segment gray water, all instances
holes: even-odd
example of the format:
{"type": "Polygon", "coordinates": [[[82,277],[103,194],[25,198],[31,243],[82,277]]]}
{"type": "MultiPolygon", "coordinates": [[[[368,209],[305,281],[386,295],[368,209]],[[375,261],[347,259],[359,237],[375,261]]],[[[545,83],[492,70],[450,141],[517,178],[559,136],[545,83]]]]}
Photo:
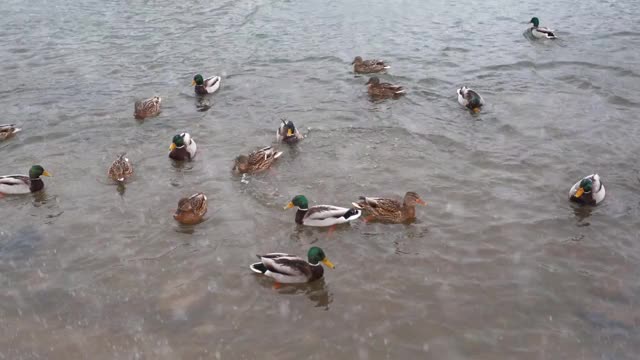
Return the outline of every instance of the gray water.
{"type": "Polygon", "coordinates": [[[640,269],[638,172],[640,85],[640,4],[636,1],[481,2],[372,1],[85,1],[5,0],[0,3],[0,123],[15,122],[25,129],[16,138],[0,143],[0,173],[26,173],[32,164],[42,164],[52,175],[41,194],[0,198],[0,359],[636,359],[640,349],[640,269]],[[338,228],[330,237],[326,229],[296,227],[293,210],[281,210],[294,194],[304,194],[313,202],[347,206],[359,196],[402,195],[411,189],[428,201],[412,225],[369,224],[359,221],[338,228]],[[274,289],[271,281],[253,275],[247,267],[259,252],[280,251],[304,255],[311,245],[321,246],[336,266],[319,283],[274,289]],[[284,155],[273,169],[244,183],[230,173],[234,156],[271,143],[280,118],[290,118],[308,137],[295,148],[283,147],[284,155]],[[350,64],[355,55],[385,59],[393,66],[382,79],[405,86],[409,94],[401,99],[373,102],[366,96],[365,76],[354,76],[350,64]],[[599,172],[607,189],[607,199],[596,208],[581,209],[567,201],[568,190],[581,176],[599,172]],[[209,196],[208,220],[194,227],[179,226],[171,217],[179,198],[201,190],[209,196]],[[200,146],[195,162],[176,167],[166,156],[172,135],[188,130],[200,146]],[[195,73],[223,76],[221,91],[208,99],[209,110],[200,112],[189,81],[195,73]],[[124,150],[137,172],[122,193],[106,179],[107,166],[124,150]],[[476,116],[457,105],[455,88],[468,85],[482,93],[488,105],[476,116]],[[162,115],[139,123],[132,117],[134,101],[158,94],[163,97],[162,115]],[[532,15],[557,31],[559,42],[533,42],[522,35],[532,15]]]}

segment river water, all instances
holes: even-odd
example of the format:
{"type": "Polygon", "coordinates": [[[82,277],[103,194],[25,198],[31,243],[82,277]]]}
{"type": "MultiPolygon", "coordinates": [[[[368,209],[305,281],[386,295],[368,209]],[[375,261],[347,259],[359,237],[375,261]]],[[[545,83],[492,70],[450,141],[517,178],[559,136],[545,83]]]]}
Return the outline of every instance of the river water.
{"type": "Polygon", "coordinates": [[[635,0],[535,3],[499,1],[280,1],[270,0],[186,1],[5,0],[0,3],[0,123],[16,122],[24,132],[0,145],[1,174],[26,173],[32,164],[42,164],[52,175],[41,194],[0,198],[0,359],[522,359],[636,359],[640,349],[640,268],[638,175],[640,86],[640,4],[635,0]],[[369,224],[359,221],[338,228],[330,237],[325,229],[296,227],[293,212],[281,209],[295,194],[304,194],[313,202],[347,206],[359,196],[401,195],[415,190],[428,202],[412,225],[369,224]],[[320,281],[307,286],[273,288],[271,282],[248,271],[256,253],[279,251],[303,255],[312,246],[321,246],[336,266],[320,281]],[[308,137],[295,148],[283,147],[284,155],[269,173],[241,180],[230,173],[234,156],[273,142],[275,130],[283,116],[293,121],[308,137]],[[383,80],[406,86],[408,94],[401,99],[371,102],[366,94],[366,76],[354,76],[350,64],[355,55],[383,58],[393,66],[383,80]],[[578,208],[567,201],[568,190],[579,178],[598,171],[607,189],[607,199],[595,209],[578,208]],[[170,217],[180,197],[202,190],[210,197],[207,221],[194,227],[180,226],[170,217]],[[166,157],[173,134],[188,130],[200,146],[195,162],[177,166],[166,157]],[[122,192],[106,180],[107,166],[125,150],[137,173],[122,192]],[[189,84],[195,73],[222,75],[222,88],[201,108],[189,84]],[[458,106],[455,89],[463,84],[477,89],[488,105],[476,116],[458,106]],[[161,116],[141,122],[132,117],[134,101],[158,94],[163,97],[161,116]],[[557,31],[558,42],[533,42],[522,35],[532,15],[557,31]]]}

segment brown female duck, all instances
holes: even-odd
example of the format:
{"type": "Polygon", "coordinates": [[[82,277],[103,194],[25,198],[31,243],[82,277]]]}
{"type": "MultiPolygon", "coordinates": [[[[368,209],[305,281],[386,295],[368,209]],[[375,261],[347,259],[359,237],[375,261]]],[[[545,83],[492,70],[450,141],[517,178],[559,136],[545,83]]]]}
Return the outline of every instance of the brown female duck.
{"type": "Polygon", "coordinates": [[[2,124],[4,125],[0,125],[0,140],[4,140],[9,138],[13,136],[17,133],[21,131],[21,129],[16,127],[15,124],[2,124]]]}
{"type": "Polygon", "coordinates": [[[207,211],[207,198],[205,194],[201,192],[194,194],[187,198],[183,198],[179,200],[178,207],[173,216],[175,220],[183,224],[190,225],[196,224],[202,221],[203,218],[207,211]]]}
{"type": "Polygon", "coordinates": [[[142,120],[149,117],[153,117],[158,115],[160,112],[161,97],[157,96],[152,97],[152,98],[144,100],[136,101],[134,105],[134,117],[137,119],[142,120]]]}
{"type": "Polygon", "coordinates": [[[392,223],[403,223],[415,219],[415,206],[419,204],[425,206],[426,202],[422,200],[418,194],[414,192],[406,192],[402,203],[396,200],[387,198],[364,197],[360,197],[360,201],[352,203],[354,206],[364,211],[366,215],[365,221],[376,221],[392,223]]]}
{"type": "Polygon", "coordinates": [[[371,73],[375,73],[382,72],[391,67],[387,65],[381,60],[373,59],[375,60],[363,60],[361,56],[357,56],[352,63],[354,66],[354,72],[364,74],[371,73]]]}
{"type": "Polygon", "coordinates": [[[251,152],[248,156],[242,155],[238,156],[235,160],[235,164],[233,168],[234,172],[242,174],[247,173],[257,173],[268,169],[282,153],[277,151],[272,146],[268,146],[251,152]]]}
{"type": "Polygon", "coordinates": [[[124,182],[128,178],[133,175],[133,168],[128,158],[125,157],[126,153],[121,153],[117,158],[111,165],[108,170],[108,177],[117,182],[124,182]]]}
{"type": "Polygon", "coordinates": [[[375,76],[370,78],[366,84],[368,87],[368,93],[371,97],[376,98],[396,98],[400,96],[405,94],[404,87],[395,85],[388,83],[381,83],[378,77],[375,76]]]}

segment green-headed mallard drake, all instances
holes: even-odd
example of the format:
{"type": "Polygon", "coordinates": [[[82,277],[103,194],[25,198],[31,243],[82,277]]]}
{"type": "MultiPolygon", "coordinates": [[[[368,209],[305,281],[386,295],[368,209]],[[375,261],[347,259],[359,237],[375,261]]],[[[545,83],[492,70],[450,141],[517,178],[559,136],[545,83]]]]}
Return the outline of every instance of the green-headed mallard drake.
{"type": "Polygon", "coordinates": [[[298,208],[295,218],[295,223],[302,225],[318,227],[323,227],[346,223],[360,217],[362,213],[361,210],[354,208],[346,208],[329,205],[318,205],[309,207],[307,198],[302,195],[297,195],[283,208],[286,210],[294,207],[298,208]]]}
{"type": "Polygon", "coordinates": [[[9,138],[13,136],[17,133],[21,131],[21,129],[16,127],[15,124],[3,124],[1,125],[0,126],[0,140],[4,140],[9,138]]]}
{"type": "Polygon", "coordinates": [[[268,146],[254,151],[245,156],[246,155],[241,155],[236,158],[233,170],[234,172],[242,174],[247,173],[256,173],[269,169],[276,159],[282,155],[282,152],[276,151],[272,146],[268,146]]]}
{"type": "Polygon", "coordinates": [[[370,60],[363,60],[361,56],[357,56],[352,63],[354,66],[354,72],[363,74],[370,73],[376,73],[384,71],[391,67],[387,65],[382,61],[376,59],[370,60]]]}
{"type": "Polygon", "coordinates": [[[250,265],[250,268],[253,272],[264,275],[273,279],[280,283],[292,284],[297,283],[306,283],[323,278],[324,271],[321,262],[330,268],[336,268],[326,256],[321,248],[317,247],[311,247],[307,253],[308,261],[296,256],[283,253],[271,253],[263,255],[256,255],[261,261],[250,265]]]}
{"type": "Polygon", "coordinates": [[[364,84],[368,86],[368,93],[371,97],[376,98],[396,98],[400,96],[405,94],[405,89],[401,86],[395,85],[388,83],[381,83],[378,77],[375,76],[370,78],[366,84],[364,84]]]}
{"type": "Polygon", "coordinates": [[[144,100],[136,101],[134,105],[134,117],[137,119],[142,120],[146,118],[156,116],[160,113],[161,97],[157,96],[144,100]]]}
{"type": "Polygon", "coordinates": [[[536,38],[541,38],[554,39],[558,38],[556,36],[551,29],[544,27],[540,27],[539,24],[539,20],[537,17],[533,17],[529,23],[533,25],[532,26],[529,30],[532,36],[536,38]]]}
{"type": "Polygon", "coordinates": [[[175,220],[183,224],[192,225],[201,222],[207,211],[207,198],[205,194],[201,192],[194,194],[187,198],[183,198],[179,200],[178,207],[173,216],[175,220]]]}
{"type": "Polygon", "coordinates": [[[221,81],[221,76],[212,76],[206,79],[204,79],[202,75],[198,74],[193,77],[192,86],[195,86],[195,93],[198,95],[204,95],[211,94],[215,92],[219,89],[221,81]]]}
{"type": "Polygon", "coordinates": [[[360,201],[352,203],[355,207],[363,210],[365,214],[365,221],[377,221],[393,223],[403,223],[415,219],[415,205],[426,205],[426,202],[420,198],[418,194],[414,192],[407,192],[404,197],[403,202],[394,199],[373,197],[360,197],[360,201]]]}
{"type": "Polygon", "coordinates": [[[460,89],[457,89],[458,99],[459,104],[467,108],[475,113],[479,112],[481,108],[484,104],[483,98],[475,91],[463,85],[460,89]]]}
{"type": "Polygon", "coordinates": [[[126,153],[121,153],[123,154],[118,155],[117,159],[113,161],[111,165],[108,170],[108,177],[117,182],[124,182],[128,178],[133,175],[133,167],[127,157],[125,157],[126,153]]]}
{"type": "Polygon", "coordinates": [[[29,171],[29,175],[14,175],[0,176],[0,194],[24,194],[36,192],[42,190],[44,187],[44,183],[40,177],[41,176],[51,176],[41,165],[33,165],[29,171]]]}
{"type": "Polygon", "coordinates": [[[195,141],[191,137],[189,133],[182,133],[174,136],[171,143],[169,157],[172,159],[180,161],[191,160],[195,157],[197,150],[197,146],[195,141]]]}
{"type": "Polygon", "coordinates": [[[590,174],[579,181],[570,189],[569,198],[570,200],[578,203],[591,205],[595,205],[603,201],[605,197],[605,188],[598,174],[590,174]]]}
{"type": "Polygon", "coordinates": [[[283,142],[289,144],[295,144],[300,140],[304,138],[296,128],[292,121],[288,120],[282,119],[282,123],[277,131],[276,136],[278,142],[283,142]]]}

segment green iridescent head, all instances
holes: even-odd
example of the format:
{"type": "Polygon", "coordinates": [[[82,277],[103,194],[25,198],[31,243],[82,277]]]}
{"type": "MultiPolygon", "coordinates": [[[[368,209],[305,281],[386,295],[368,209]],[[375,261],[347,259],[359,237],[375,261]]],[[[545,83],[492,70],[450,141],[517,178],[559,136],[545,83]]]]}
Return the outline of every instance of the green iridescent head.
{"type": "Polygon", "coordinates": [[[583,189],[584,191],[584,192],[588,193],[592,191],[593,183],[592,179],[588,178],[586,178],[581,180],[579,187],[583,189]]]}
{"type": "Polygon", "coordinates": [[[311,247],[308,252],[308,262],[313,265],[316,265],[321,262],[332,269],[336,267],[329,260],[322,249],[318,247],[311,247]]]}
{"type": "Polygon", "coordinates": [[[299,208],[304,210],[308,209],[308,201],[306,197],[302,195],[296,195],[285,207],[286,210],[295,206],[299,208]]]}
{"type": "Polygon", "coordinates": [[[51,176],[42,166],[38,165],[34,165],[30,168],[29,173],[29,177],[32,179],[36,179],[40,177],[41,176],[51,176]]]}
{"type": "Polygon", "coordinates": [[[540,26],[539,25],[539,19],[537,17],[533,17],[530,21],[530,23],[531,23],[536,27],[540,26]]]}
{"type": "Polygon", "coordinates": [[[198,74],[194,76],[193,81],[193,85],[202,85],[204,84],[204,80],[202,75],[200,74],[198,74]]]}

